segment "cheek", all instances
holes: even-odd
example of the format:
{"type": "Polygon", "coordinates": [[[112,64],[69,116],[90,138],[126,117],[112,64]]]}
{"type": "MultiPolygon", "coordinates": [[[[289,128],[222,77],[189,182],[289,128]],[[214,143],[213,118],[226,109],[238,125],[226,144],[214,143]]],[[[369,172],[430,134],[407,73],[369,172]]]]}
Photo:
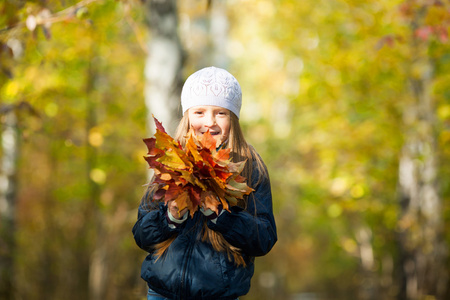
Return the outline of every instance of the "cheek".
{"type": "Polygon", "coordinates": [[[198,122],[191,122],[190,124],[190,128],[194,129],[194,130],[196,133],[200,130],[201,126],[198,122]]]}
{"type": "Polygon", "coordinates": [[[230,132],[230,126],[229,124],[225,124],[222,128],[223,134],[224,136],[228,136],[230,132]]]}

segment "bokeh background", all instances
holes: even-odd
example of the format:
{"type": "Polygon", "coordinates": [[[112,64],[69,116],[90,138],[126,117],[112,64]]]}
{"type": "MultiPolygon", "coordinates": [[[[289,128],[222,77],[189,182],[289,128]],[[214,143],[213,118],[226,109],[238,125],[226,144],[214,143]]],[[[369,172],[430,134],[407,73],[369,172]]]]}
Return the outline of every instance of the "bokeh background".
{"type": "Polygon", "coordinates": [[[145,253],[135,245],[131,231],[148,175],[143,138],[152,136],[151,113],[170,129],[179,117],[179,90],[186,77],[199,68],[211,65],[226,68],[237,78],[243,89],[241,120],[245,135],[263,157],[270,172],[279,241],[268,255],[258,259],[250,293],[240,299],[288,299],[297,300],[348,299],[412,299],[417,300],[450,299],[449,263],[450,221],[450,7],[449,1],[425,0],[122,0],[0,0],[0,225],[0,299],[145,299],[146,289],[139,272],[145,253]]]}

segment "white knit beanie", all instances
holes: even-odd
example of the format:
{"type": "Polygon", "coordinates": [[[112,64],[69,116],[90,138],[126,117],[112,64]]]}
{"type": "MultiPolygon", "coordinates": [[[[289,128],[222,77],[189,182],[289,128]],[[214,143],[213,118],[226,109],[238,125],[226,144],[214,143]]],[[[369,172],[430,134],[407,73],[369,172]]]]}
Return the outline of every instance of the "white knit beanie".
{"type": "Polygon", "coordinates": [[[181,98],[181,102],[183,114],[191,107],[202,105],[212,105],[222,107],[230,110],[239,118],[242,101],[242,94],[240,86],[236,78],[227,71],[226,70],[214,67],[207,67],[196,72],[188,77],[182,89],[181,98]]]}

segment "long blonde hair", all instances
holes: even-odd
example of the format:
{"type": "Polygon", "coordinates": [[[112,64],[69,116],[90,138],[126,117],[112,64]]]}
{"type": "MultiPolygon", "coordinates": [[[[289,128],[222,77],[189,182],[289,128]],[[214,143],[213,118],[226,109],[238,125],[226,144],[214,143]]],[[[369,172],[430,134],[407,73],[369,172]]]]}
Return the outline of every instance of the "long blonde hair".
{"type": "MultiPolygon", "coordinates": [[[[247,184],[254,189],[260,182],[262,177],[267,176],[267,171],[262,160],[253,147],[247,143],[244,136],[237,116],[230,111],[230,129],[229,136],[223,147],[231,149],[231,158],[233,162],[237,162],[247,160],[241,175],[247,178],[247,184]],[[254,181],[252,177],[254,167],[259,177],[254,181]]],[[[203,224],[202,233],[202,242],[208,241],[215,250],[221,252],[226,252],[229,260],[234,262],[238,267],[240,265],[245,266],[246,264],[239,248],[233,246],[226,241],[220,233],[210,229],[207,225],[207,220],[205,219],[203,224]]],[[[186,137],[190,127],[188,112],[186,112],[180,121],[175,134],[175,139],[179,141],[183,148],[186,146],[186,137]]],[[[158,259],[163,255],[176,237],[176,235],[154,246],[155,254],[158,259]]],[[[247,202],[249,197],[254,197],[252,193],[237,204],[245,210],[247,207],[247,202]]],[[[152,201],[152,195],[154,191],[149,191],[146,201],[152,201]]]]}

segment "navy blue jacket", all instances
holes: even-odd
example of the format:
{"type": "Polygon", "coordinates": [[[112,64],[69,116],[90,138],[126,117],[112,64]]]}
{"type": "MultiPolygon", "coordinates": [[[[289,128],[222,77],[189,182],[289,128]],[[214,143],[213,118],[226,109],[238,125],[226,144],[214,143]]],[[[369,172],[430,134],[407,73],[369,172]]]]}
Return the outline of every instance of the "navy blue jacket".
{"type": "Polygon", "coordinates": [[[215,251],[208,242],[202,242],[200,237],[202,225],[206,217],[199,211],[194,214],[193,218],[189,218],[175,229],[169,228],[166,216],[167,207],[162,204],[156,210],[148,210],[142,202],[138,212],[138,219],[133,229],[134,238],[139,247],[149,252],[142,265],[141,276],[152,290],[170,299],[209,299],[213,300],[224,299],[234,299],[245,294],[249,291],[251,278],[254,272],[254,257],[267,254],[271,249],[277,240],[276,228],[272,208],[272,201],[269,177],[263,177],[260,183],[254,187],[259,175],[254,168],[252,179],[252,186],[255,190],[248,198],[248,203],[246,211],[236,206],[230,208],[231,212],[225,210],[217,219],[215,225],[210,219],[206,225],[211,229],[221,233],[230,244],[241,249],[244,258],[247,263],[246,267],[238,266],[229,260],[226,253],[215,251]],[[175,233],[179,233],[164,255],[158,259],[152,254],[152,246],[166,240],[175,233]]]}

